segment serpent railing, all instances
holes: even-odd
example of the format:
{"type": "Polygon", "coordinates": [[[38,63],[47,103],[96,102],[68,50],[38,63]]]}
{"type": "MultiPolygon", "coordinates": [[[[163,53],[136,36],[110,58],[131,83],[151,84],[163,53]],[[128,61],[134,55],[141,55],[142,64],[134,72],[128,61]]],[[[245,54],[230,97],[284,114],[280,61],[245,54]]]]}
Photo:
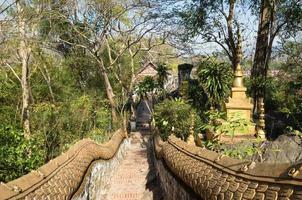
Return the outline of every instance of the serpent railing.
{"type": "Polygon", "coordinates": [[[56,158],[34,171],[17,179],[7,183],[1,183],[0,188],[0,200],[4,200],[8,199],[12,200],[17,199],[34,199],[38,200],[47,199],[71,199],[73,195],[77,192],[79,188],[83,183],[83,179],[87,171],[93,162],[97,160],[108,160],[112,159],[125,139],[125,134],[122,130],[117,130],[109,141],[103,144],[98,144],[89,139],[83,139],[77,143],[65,153],[56,158]]]}
{"type": "Polygon", "coordinates": [[[295,165],[287,164],[278,164],[258,163],[233,159],[205,149],[187,144],[183,141],[172,136],[164,143],[157,135],[154,140],[154,146],[158,172],[165,195],[165,199],[175,199],[175,195],[180,199],[272,199],[302,199],[302,168],[300,164],[295,165]],[[188,189],[176,188],[171,177],[172,175],[176,183],[183,182],[178,187],[185,187],[188,189]]]}
{"type": "MultiPolygon", "coordinates": [[[[157,174],[161,181],[161,186],[166,200],[178,199],[182,200],[205,199],[302,199],[302,165],[257,163],[233,159],[202,148],[190,145],[172,136],[164,143],[159,136],[155,136],[153,141],[154,145],[155,161],[155,165],[157,169],[157,174]]],[[[98,144],[88,139],[84,139],[73,146],[70,150],[34,171],[13,181],[0,185],[0,200],[13,199],[95,199],[100,197],[101,192],[91,192],[94,194],[89,194],[91,190],[95,190],[103,184],[101,179],[106,179],[107,171],[113,165],[107,164],[123,153],[120,154],[121,146],[125,140],[125,133],[120,130],[113,134],[112,138],[106,144],[98,144]],[[90,187],[94,184],[86,184],[90,180],[99,183],[93,187],[90,187]],[[109,166],[105,171],[104,166],[109,166]]]]}

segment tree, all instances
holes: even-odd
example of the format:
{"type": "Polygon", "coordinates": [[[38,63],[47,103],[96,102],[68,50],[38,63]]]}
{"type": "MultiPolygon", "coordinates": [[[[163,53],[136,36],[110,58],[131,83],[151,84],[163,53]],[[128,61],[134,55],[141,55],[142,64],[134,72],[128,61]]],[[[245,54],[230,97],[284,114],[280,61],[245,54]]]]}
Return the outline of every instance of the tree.
{"type": "MultiPolygon", "coordinates": [[[[302,7],[299,1],[293,0],[288,1],[284,0],[261,0],[260,5],[259,18],[259,24],[258,29],[256,46],[254,60],[252,68],[252,89],[254,101],[254,111],[259,110],[261,101],[259,100],[265,97],[265,88],[267,75],[269,64],[271,57],[273,45],[275,39],[278,35],[282,37],[289,37],[295,35],[295,32],[302,29],[301,23],[302,17],[302,7]]],[[[256,0],[255,6],[259,4],[256,0]]],[[[259,8],[256,6],[258,10],[259,8]]]]}
{"type": "MultiPolygon", "coordinates": [[[[279,111],[292,115],[302,112],[302,59],[301,55],[302,51],[302,42],[294,41],[286,41],[280,48],[279,52],[287,57],[280,67],[280,70],[278,75],[274,77],[275,81],[275,87],[272,92],[271,90],[266,93],[273,92],[269,97],[274,101],[277,106],[278,111],[279,111]]],[[[300,123],[300,129],[302,128],[300,123]]]]}
{"type": "Polygon", "coordinates": [[[7,47],[1,53],[1,64],[9,68],[9,69],[17,79],[20,83],[22,91],[21,116],[21,122],[24,132],[25,139],[29,139],[31,131],[30,128],[30,109],[31,105],[34,101],[31,87],[30,80],[31,73],[30,73],[33,50],[38,43],[39,38],[37,36],[37,25],[40,21],[40,19],[42,12],[39,6],[34,10],[35,5],[39,5],[38,3],[36,4],[23,0],[10,4],[2,11],[3,15],[1,22],[1,26],[5,29],[1,33],[1,38],[3,39],[0,45],[7,47]],[[22,68],[21,69],[21,76],[18,72],[18,67],[22,68]],[[17,47],[17,54],[12,50],[17,47]],[[21,62],[21,66],[19,65],[21,62]]]}
{"type": "MultiPolygon", "coordinates": [[[[0,179],[9,180],[37,167],[55,157],[78,140],[87,137],[101,142],[109,137],[107,133],[112,131],[112,123],[111,116],[115,118],[123,115],[124,128],[126,126],[129,104],[129,95],[134,87],[135,75],[143,60],[148,56],[151,49],[163,43],[163,39],[155,33],[156,23],[151,23],[152,19],[144,10],[147,5],[135,0],[121,1],[117,0],[59,1],[31,1],[24,0],[15,2],[5,1],[0,6],[0,103],[0,116],[2,135],[7,135],[9,140],[2,140],[0,161],[6,171],[0,172],[0,179]],[[39,162],[33,161],[27,155],[34,156],[39,154],[39,162]],[[28,120],[26,128],[21,121],[23,116],[28,120]],[[11,153],[15,147],[16,155],[11,153]],[[13,159],[18,159],[17,166],[13,159]],[[27,98],[21,97],[24,92],[27,98]],[[26,115],[21,115],[22,109],[26,115]],[[7,10],[6,5],[11,5],[7,10]]],[[[113,128],[120,128],[121,122],[113,128]]],[[[113,119],[119,122],[123,120],[113,119]]]]}
{"type": "Polygon", "coordinates": [[[18,25],[20,41],[19,48],[19,53],[22,65],[22,77],[21,81],[22,89],[22,120],[25,138],[29,139],[30,135],[30,110],[29,112],[30,96],[29,69],[29,67],[30,49],[28,45],[28,41],[26,33],[26,19],[24,11],[24,9],[26,5],[25,1],[21,0],[16,2],[17,6],[18,20],[18,25]]]}
{"type": "Polygon", "coordinates": [[[137,84],[135,92],[140,98],[140,100],[143,100],[148,109],[151,114],[152,112],[152,108],[150,108],[148,101],[147,101],[149,97],[150,93],[153,100],[153,93],[154,91],[157,87],[156,81],[151,77],[150,76],[146,76],[144,79],[137,84]]]}
{"type": "Polygon", "coordinates": [[[158,5],[160,7],[158,12],[165,19],[166,23],[173,26],[168,32],[171,37],[181,38],[176,42],[182,45],[178,48],[182,49],[185,42],[190,42],[194,41],[191,45],[195,45],[201,41],[201,43],[216,43],[225,51],[230,61],[231,61],[233,70],[235,70],[237,65],[241,63],[242,51],[241,25],[238,18],[239,12],[234,8],[238,8],[239,1],[234,0],[222,1],[213,1],[209,0],[203,1],[196,0],[186,1],[176,0],[168,1],[154,0],[158,5]],[[178,31],[174,31],[175,25],[179,26],[178,31]],[[170,7],[172,9],[166,9],[166,7],[170,7]],[[166,3],[166,6],[161,5],[166,3]]]}
{"type": "Polygon", "coordinates": [[[141,97],[147,97],[148,95],[148,93],[153,92],[156,87],[156,83],[154,79],[152,77],[148,76],[146,76],[142,81],[138,83],[136,90],[136,94],[140,96],[141,97]]]}
{"type": "Polygon", "coordinates": [[[141,14],[144,4],[129,0],[130,1],[118,2],[112,0],[110,1],[92,1],[83,5],[83,10],[76,10],[77,15],[82,17],[70,17],[71,13],[56,13],[61,16],[60,20],[66,23],[68,27],[72,29],[73,37],[63,37],[64,33],[59,34],[59,41],[63,44],[69,45],[76,48],[82,48],[98,62],[100,72],[103,78],[107,96],[111,106],[112,112],[112,118],[115,124],[117,121],[117,113],[116,90],[112,85],[112,81],[117,81],[118,84],[125,89],[127,88],[122,81],[121,75],[117,73],[120,59],[128,52],[131,47],[138,44],[143,39],[145,35],[151,32],[158,25],[148,27],[147,23],[153,18],[147,18],[141,14]],[[130,20],[128,13],[132,12],[130,20]]]}

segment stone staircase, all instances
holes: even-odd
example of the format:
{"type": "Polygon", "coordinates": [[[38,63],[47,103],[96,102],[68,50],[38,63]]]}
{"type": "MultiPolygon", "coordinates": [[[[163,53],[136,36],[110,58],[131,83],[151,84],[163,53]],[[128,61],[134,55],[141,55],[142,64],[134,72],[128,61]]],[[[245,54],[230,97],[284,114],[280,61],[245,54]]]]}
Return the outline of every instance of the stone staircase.
{"type": "Polygon", "coordinates": [[[120,165],[111,179],[110,187],[106,196],[104,199],[107,200],[142,200],[140,199],[149,200],[162,200],[159,184],[156,177],[155,169],[153,165],[152,154],[149,141],[150,133],[149,131],[131,132],[131,145],[124,159],[120,165]]]}

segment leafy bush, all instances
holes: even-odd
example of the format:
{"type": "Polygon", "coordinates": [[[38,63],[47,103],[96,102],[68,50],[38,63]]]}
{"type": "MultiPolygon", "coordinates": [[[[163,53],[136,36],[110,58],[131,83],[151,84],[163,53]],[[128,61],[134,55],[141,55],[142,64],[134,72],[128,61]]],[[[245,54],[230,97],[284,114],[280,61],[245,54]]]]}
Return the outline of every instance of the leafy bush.
{"type": "Polygon", "coordinates": [[[190,128],[193,127],[195,132],[199,131],[198,130],[198,126],[200,121],[197,115],[195,110],[191,106],[191,105],[180,99],[172,100],[167,99],[162,102],[156,105],[154,115],[155,123],[163,140],[168,140],[169,135],[173,133],[177,137],[186,140],[189,135],[190,128]]]}
{"type": "Polygon", "coordinates": [[[40,166],[44,164],[45,158],[45,153],[43,150],[43,139],[36,136],[32,136],[30,140],[24,139],[23,132],[21,129],[18,129],[11,126],[1,126],[0,129],[0,181],[7,182],[18,177],[23,175],[40,166]]]}
{"type": "Polygon", "coordinates": [[[32,128],[37,131],[35,133],[41,135],[44,139],[45,144],[44,144],[47,156],[47,160],[49,160],[59,155],[59,154],[77,141],[85,137],[89,137],[94,138],[104,134],[108,131],[110,123],[110,112],[106,102],[96,98],[94,100],[91,96],[83,95],[76,98],[67,103],[58,103],[54,104],[50,103],[41,103],[37,104],[33,107],[32,118],[32,128]],[[92,133],[99,134],[95,137],[92,133]]]}
{"type": "Polygon", "coordinates": [[[221,148],[221,153],[230,157],[238,159],[243,160],[251,159],[253,155],[257,154],[261,154],[261,150],[260,146],[261,142],[259,141],[251,141],[247,140],[235,145],[223,145],[219,148],[221,148]]]}
{"type": "Polygon", "coordinates": [[[202,142],[205,147],[210,150],[215,151],[228,156],[234,158],[242,160],[246,159],[250,159],[253,155],[261,152],[261,149],[259,147],[262,141],[260,138],[255,141],[250,140],[246,140],[239,143],[233,144],[232,143],[228,144],[223,144],[220,140],[220,136],[223,135],[230,136],[232,140],[235,135],[235,131],[240,131],[246,129],[250,124],[250,122],[243,118],[241,116],[239,113],[234,113],[229,119],[225,120],[227,114],[223,112],[219,112],[215,110],[211,110],[204,113],[205,117],[204,123],[201,127],[202,130],[207,131],[214,134],[211,139],[208,139],[202,142]]]}
{"type": "MultiPolygon", "coordinates": [[[[22,93],[22,89],[20,83],[11,70],[5,67],[0,69],[0,141],[0,181],[9,181],[29,172],[30,170],[35,169],[49,160],[59,155],[80,139],[84,137],[89,137],[98,141],[106,140],[111,130],[111,121],[110,108],[105,96],[105,90],[103,89],[102,78],[98,73],[96,63],[90,61],[93,59],[87,59],[87,55],[80,57],[76,55],[62,59],[55,58],[50,55],[37,59],[38,54],[34,54],[30,64],[33,70],[30,76],[31,90],[30,119],[31,133],[30,140],[24,140],[22,131],[19,127],[21,123],[21,104],[20,100],[22,93]]],[[[17,65],[13,67],[17,75],[21,76],[21,68],[17,65]]]]}
{"type": "Polygon", "coordinates": [[[212,150],[219,151],[221,150],[220,137],[222,135],[230,136],[232,140],[235,135],[235,131],[244,131],[250,124],[250,122],[243,118],[241,116],[239,113],[234,113],[229,119],[225,120],[227,114],[223,112],[219,112],[215,110],[209,110],[204,113],[204,121],[202,125],[201,124],[201,129],[207,132],[211,135],[211,138],[207,138],[207,139],[208,140],[204,141],[204,146],[209,149],[212,150]]]}
{"type": "Polygon", "coordinates": [[[235,130],[241,130],[245,129],[249,124],[250,126],[250,122],[241,116],[240,113],[235,113],[225,121],[222,121],[226,114],[222,112],[218,112],[214,110],[210,110],[210,111],[205,112],[206,118],[207,116],[207,122],[200,128],[205,129],[210,129],[217,133],[217,134],[222,135],[222,134],[233,137],[235,136],[235,130]]]}
{"type": "Polygon", "coordinates": [[[217,106],[229,96],[232,83],[233,79],[233,71],[229,64],[222,62],[217,62],[216,60],[209,58],[211,59],[202,60],[199,65],[197,73],[198,73],[198,79],[200,83],[207,95],[209,99],[212,106],[217,106]]]}
{"type": "MultiPolygon", "coordinates": [[[[302,130],[301,118],[302,110],[302,70],[301,66],[297,66],[293,65],[287,66],[285,62],[280,68],[278,74],[272,76],[268,76],[266,81],[264,82],[266,87],[265,98],[265,112],[270,116],[266,122],[266,129],[268,137],[275,137],[286,132],[286,126],[291,126],[298,130],[302,130]]],[[[248,93],[252,94],[251,93],[251,88],[252,82],[249,77],[245,77],[245,82],[248,89],[248,93]]]]}
{"type": "Polygon", "coordinates": [[[197,80],[191,80],[189,81],[188,96],[189,100],[192,105],[197,111],[199,114],[208,109],[209,107],[209,103],[208,98],[205,92],[197,80]]]}
{"type": "Polygon", "coordinates": [[[140,96],[146,96],[148,92],[152,92],[157,86],[157,84],[155,80],[150,76],[146,76],[141,82],[139,82],[136,88],[136,92],[134,92],[140,96]]]}

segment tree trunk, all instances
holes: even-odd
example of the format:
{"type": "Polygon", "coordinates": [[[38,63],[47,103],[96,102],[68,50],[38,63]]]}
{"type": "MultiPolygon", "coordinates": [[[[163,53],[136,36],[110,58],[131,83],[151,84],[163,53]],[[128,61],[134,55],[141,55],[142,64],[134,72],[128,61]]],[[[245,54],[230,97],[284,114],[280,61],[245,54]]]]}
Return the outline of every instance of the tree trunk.
{"type": "Polygon", "coordinates": [[[100,62],[99,68],[100,66],[101,73],[104,79],[105,86],[107,97],[109,101],[111,107],[112,119],[113,124],[116,125],[117,121],[118,121],[117,117],[116,108],[116,103],[114,97],[115,96],[110,82],[108,76],[108,75],[105,68],[102,59],[100,62]]]}
{"type": "Polygon", "coordinates": [[[21,59],[22,67],[22,76],[21,80],[22,90],[22,120],[24,132],[24,136],[28,139],[30,136],[30,114],[29,110],[30,98],[30,94],[29,73],[29,54],[30,50],[27,45],[27,43],[25,21],[23,14],[23,7],[25,6],[25,2],[23,1],[17,1],[18,18],[19,28],[20,43],[19,50],[19,54],[21,59]]]}
{"type": "Polygon", "coordinates": [[[128,49],[130,55],[131,63],[130,61],[131,67],[131,81],[129,87],[129,92],[128,90],[131,107],[131,117],[136,119],[136,109],[134,104],[135,104],[133,97],[133,88],[135,77],[134,60],[134,56],[132,51],[130,47],[129,50],[128,49]]]}
{"type": "Polygon", "coordinates": [[[45,71],[45,72],[44,74],[43,69],[40,69],[42,75],[45,80],[45,81],[47,84],[51,98],[53,103],[55,103],[55,98],[52,88],[51,83],[51,79],[49,73],[45,64],[43,64],[43,67],[45,71]]]}
{"type": "Polygon", "coordinates": [[[122,102],[123,106],[121,110],[121,114],[122,122],[123,131],[127,134],[127,126],[128,124],[127,121],[128,123],[127,119],[128,121],[127,115],[127,111],[125,110],[126,102],[125,103],[126,99],[126,91],[123,87],[122,89],[122,102]]]}
{"type": "Polygon", "coordinates": [[[265,82],[267,71],[266,63],[269,50],[269,39],[270,27],[271,23],[270,21],[272,12],[270,2],[270,0],[262,0],[261,5],[260,15],[256,47],[255,55],[252,70],[252,87],[254,102],[254,113],[259,111],[260,105],[260,98],[264,98],[265,90],[265,82]]]}

